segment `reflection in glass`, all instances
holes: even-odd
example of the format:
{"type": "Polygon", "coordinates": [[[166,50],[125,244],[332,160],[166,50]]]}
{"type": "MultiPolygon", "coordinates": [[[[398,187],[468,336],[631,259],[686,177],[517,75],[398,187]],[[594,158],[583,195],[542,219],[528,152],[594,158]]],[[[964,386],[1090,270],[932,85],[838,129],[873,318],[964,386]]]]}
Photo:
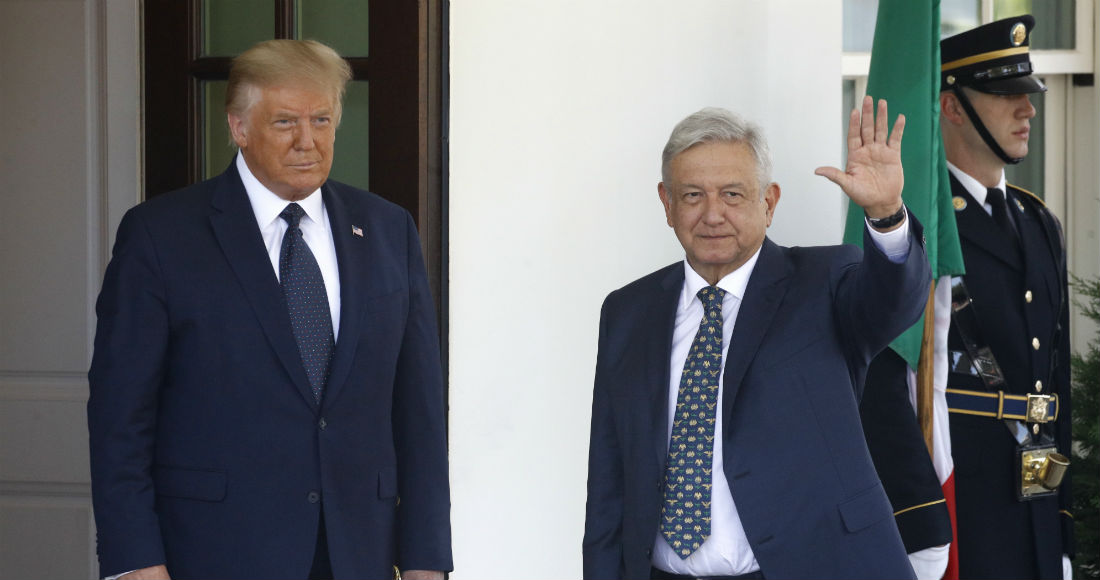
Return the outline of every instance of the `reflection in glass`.
{"type": "MultiPolygon", "coordinates": [[[[870,52],[872,48],[878,5],[878,0],[843,0],[843,51],[848,52],[870,52]]],[[[941,30],[941,39],[978,26],[980,22],[980,0],[942,0],[940,4],[941,30]]]]}
{"type": "Polygon", "coordinates": [[[1032,14],[1037,21],[1031,37],[1030,46],[1035,49],[1075,49],[1076,9],[1075,0],[1042,0],[1038,2],[1031,0],[994,0],[994,18],[998,19],[1025,14],[1032,14]]]}
{"type": "Polygon", "coordinates": [[[216,176],[226,169],[236,153],[236,147],[231,141],[225,113],[225,101],[226,81],[205,81],[201,83],[202,105],[201,115],[202,119],[201,125],[203,133],[200,140],[202,147],[201,157],[202,162],[201,173],[204,179],[216,176]]]}
{"type": "Polygon", "coordinates": [[[299,0],[297,18],[299,25],[299,38],[317,40],[329,45],[343,57],[368,57],[368,26],[369,2],[364,0],[299,0]]]}
{"type": "Polygon", "coordinates": [[[941,39],[975,28],[980,24],[980,0],[943,0],[940,5],[941,26],[940,31],[941,39]]]}
{"type": "Polygon", "coordinates": [[[1030,95],[1030,99],[1037,112],[1036,117],[1031,120],[1028,155],[1019,164],[1006,166],[1005,171],[1006,181],[1018,187],[1034,193],[1041,198],[1044,197],[1045,133],[1045,125],[1043,116],[1045,109],[1045,93],[1035,93],[1030,95]]]}
{"type": "Polygon", "coordinates": [[[353,81],[348,84],[340,125],[337,130],[333,165],[330,178],[364,189],[369,188],[369,115],[368,111],[369,85],[367,81],[353,81]]]}
{"type": "Polygon", "coordinates": [[[204,0],[201,7],[202,27],[202,56],[234,56],[260,41],[274,38],[275,30],[275,0],[204,0]]]}
{"type": "Polygon", "coordinates": [[[840,117],[841,121],[841,129],[839,133],[841,137],[841,146],[842,156],[841,165],[846,167],[847,161],[847,144],[846,140],[850,113],[855,107],[857,97],[855,93],[856,89],[856,84],[854,80],[846,79],[842,83],[842,109],[840,117]]]}
{"type": "Polygon", "coordinates": [[[878,0],[843,0],[843,51],[848,52],[870,52],[872,47],[874,31],[877,14],[878,0]]]}

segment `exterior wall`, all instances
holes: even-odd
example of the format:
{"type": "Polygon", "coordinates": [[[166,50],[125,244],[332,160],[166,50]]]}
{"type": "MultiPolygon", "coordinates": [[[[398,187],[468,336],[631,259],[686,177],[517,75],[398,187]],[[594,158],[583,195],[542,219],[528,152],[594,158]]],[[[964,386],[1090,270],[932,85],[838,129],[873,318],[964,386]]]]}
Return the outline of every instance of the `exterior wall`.
{"type": "Polygon", "coordinates": [[[95,578],[94,525],[91,516],[86,423],[87,373],[95,317],[94,306],[110,237],[122,211],[137,199],[138,82],[137,1],[1,0],[0,5],[0,110],[5,111],[5,138],[0,141],[0,188],[4,193],[3,226],[0,230],[0,270],[5,281],[0,289],[0,578],[95,578]]]}

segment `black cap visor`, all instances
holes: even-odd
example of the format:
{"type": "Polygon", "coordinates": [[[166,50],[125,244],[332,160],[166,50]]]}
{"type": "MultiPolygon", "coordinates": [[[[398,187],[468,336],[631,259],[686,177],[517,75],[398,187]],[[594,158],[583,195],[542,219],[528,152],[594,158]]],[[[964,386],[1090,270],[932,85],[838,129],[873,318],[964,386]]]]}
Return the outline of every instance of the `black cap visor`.
{"type": "Polygon", "coordinates": [[[1047,88],[1039,79],[1031,75],[993,80],[982,83],[975,83],[966,86],[976,91],[989,94],[1002,95],[1027,94],[1030,93],[1047,92],[1047,88]]]}

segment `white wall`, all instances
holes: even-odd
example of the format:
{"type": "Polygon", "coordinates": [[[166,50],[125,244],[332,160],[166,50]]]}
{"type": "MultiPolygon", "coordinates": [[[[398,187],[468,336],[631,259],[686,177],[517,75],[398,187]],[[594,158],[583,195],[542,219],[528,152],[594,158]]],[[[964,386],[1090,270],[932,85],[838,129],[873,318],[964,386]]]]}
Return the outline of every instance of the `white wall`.
{"type": "Polygon", "coordinates": [[[842,232],[842,193],[812,171],[821,164],[839,164],[842,122],[840,96],[841,2],[813,0],[623,0],[538,2],[531,0],[451,0],[450,141],[450,432],[455,578],[580,578],[590,406],[600,304],[608,292],[684,256],[665,220],[656,194],[660,152],[675,122],[705,105],[725,106],[759,122],[768,133],[775,157],[774,178],[784,189],[770,235],[781,244],[836,243],[842,232]]]}

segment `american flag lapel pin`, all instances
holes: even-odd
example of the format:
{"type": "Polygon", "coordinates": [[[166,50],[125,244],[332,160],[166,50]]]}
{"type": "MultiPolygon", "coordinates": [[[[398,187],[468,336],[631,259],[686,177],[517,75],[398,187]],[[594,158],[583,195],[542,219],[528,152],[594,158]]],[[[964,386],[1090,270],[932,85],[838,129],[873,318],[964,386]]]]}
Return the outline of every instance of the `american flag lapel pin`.
{"type": "Polygon", "coordinates": [[[355,236],[362,238],[363,236],[363,230],[360,226],[352,225],[352,234],[355,236]]]}

